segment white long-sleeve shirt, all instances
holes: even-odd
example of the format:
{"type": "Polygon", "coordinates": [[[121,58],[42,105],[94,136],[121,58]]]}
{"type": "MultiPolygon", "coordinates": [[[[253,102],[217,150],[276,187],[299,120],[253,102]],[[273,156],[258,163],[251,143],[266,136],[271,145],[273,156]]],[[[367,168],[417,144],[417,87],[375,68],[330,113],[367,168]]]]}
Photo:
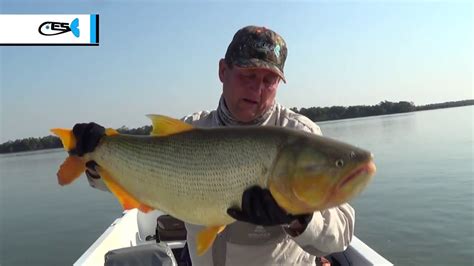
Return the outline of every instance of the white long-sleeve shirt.
{"type": "MultiPolygon", "coordinates": [[[[186,223],[189,250],[193,265],[224,265],[228,266],[237,265],[315,265],[316,256],[322,256],[336,252],[341,252],[347,248],[353,236],[354,228],[354,209],[348,204],[344,204],[327,210],[315,212],[312,219],[303,233],[295,237],[288,235],[281,226],[262,227],[242,222],[236,222],[227,226],[225,230],[218,236],[211,249],[201,256],[196,256],[195,237],[204,227],[186,223]]],[[[276,103],[269,116],[260,125],[267,125],[287,127],[302,130],[321,135],[321,129],[311,120],[276,103]]],[[[216,127],[223,126],[217,111],[202,111],[183,118],[185,122],[200,127],[216,127]]]]}

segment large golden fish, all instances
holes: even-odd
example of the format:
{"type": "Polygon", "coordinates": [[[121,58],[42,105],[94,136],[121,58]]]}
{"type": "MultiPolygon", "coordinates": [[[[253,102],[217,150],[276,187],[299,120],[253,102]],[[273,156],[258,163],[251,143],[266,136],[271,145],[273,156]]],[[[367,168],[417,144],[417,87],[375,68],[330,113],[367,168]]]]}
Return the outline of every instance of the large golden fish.
{"type": "Polygon", "coordinates": [[[231,207],[240,206],[243,192],[250,187],[256,185],[269,189],[278,204],[290,214],[310,213],[339,205],[348,201],[363,190],[376,170],[371,153],[353,146],[327,138],[308,133],[280,127],[227,127],[207,129],[195,128],[181,121],[158,115],[149,115],[153,122],[152,136],[140,136],[122,135],[112,129],[108,129],[93,152],[85,154],[81,157],[73,155],[76,141],[71,129],[52,129],[61,139],[64,147],[70,154],[58,171],[58,180],[61,185],[69,184],[84,172],[86,162],[93,160],[98,164],[97,170],[108,187],[118,199],[124,209],[137,208],[145,212],[154,209],[158,209],[188,223],[203,225],[208,227],[197,235],[197,254],[203,254],[212,244],[217,234],[235,220],[227,214],[226,210],[231,207]]]}

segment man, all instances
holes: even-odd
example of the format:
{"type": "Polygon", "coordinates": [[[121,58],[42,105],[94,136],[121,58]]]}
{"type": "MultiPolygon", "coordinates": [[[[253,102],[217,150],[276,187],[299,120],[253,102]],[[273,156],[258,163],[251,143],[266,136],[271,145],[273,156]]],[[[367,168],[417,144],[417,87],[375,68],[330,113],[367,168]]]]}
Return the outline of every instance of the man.
{"type": "MultiPolygon", "coordinates": [[[[253,187],[244,192],[241,208],[230,208],[227,213],[238,221],[230,225],[218,236],[211,249],[202,256],[196,256],[195,240],[196,234],[204,227],[186,223],[188,246],[193,265],[314,265],[316,257],[345,250],[352,239],[354,227],[354,210],[347,204],[312,214],[294,216],[288,214],[278,206],[268,190],[257,187],[253,187]]],[[[224,59],[219,61],[219,78],[223,85],[223,92],[217,109],[211,112],[204,111],[182,118],[185,122],[201,127],[237,126],[241,125],[264,126],[277,126],[288,127],[321,135],[319,127],[306,117],[295,113],[275,102],[277,89],[281,79],[286,83],[283,70],[287,54],[286,44],[282,37],[273,31],[262,27],[249,26],[241,29],[236,33],[228,48],[224,59]]],[[[83,124],[75,129],[75,135],[87,136],[86,150],[92,150],[100,138],[101,129],[87,124],[83,124]]],[[[94,179],[88,178],[94,184],[94,179]]]]}

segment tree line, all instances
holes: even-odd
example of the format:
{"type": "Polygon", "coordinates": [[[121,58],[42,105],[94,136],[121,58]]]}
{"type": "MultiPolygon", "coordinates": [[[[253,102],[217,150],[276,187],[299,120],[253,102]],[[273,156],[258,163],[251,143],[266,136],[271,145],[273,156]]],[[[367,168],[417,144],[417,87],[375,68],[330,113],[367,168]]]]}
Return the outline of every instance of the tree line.
{"type": "Polygon", "coordinates": [[[415,109],[418,111],[427,110],[444,108],[457,107],[463,106],[474,105],[474,100],[464,100],[460,101],[454,101],[442,103],[429,104],[427,105],[419,106],[415,109]]]}
{"type": "MultiPolygon", "coordinates": [[[[7,153],[38,150],[44,149],[61,148],[62,144],[59,138],[55,136],[51,135],[45,137],[35,138],[29,137],[31,138],[18,139],[14,141],[9,141],[4,143],[0,145],[0,153],[7,153]]],[[[151,131],[152,127],[150,126],[145,126],[137,128],[130,129],[127,127],[123,126],[116,130],[121,134],[144,135],[149,135],[151,131]]]]}
{"type": "MultiPolygon", "coordinates": [[[[295,106],[291,110],[306,116],[315,122],[322,121],[362,117],[419,111],[444,108],[474,105],[474,100],[463,100],[461,101],[455,101],[417,106],[413,102],[401,101],[397,102],[383,101],[378,104],[369,106],[365,105],[349,106],[350,107],[339,106],[302,108],[298,110],[295,106]]],[[[35,138],[31,138],[18,139],[14,141],[10,141],[0,144],[0,153],[6,153],[28,151],[45,149],[58,148],[62,147],[61,141],[55,136],[50,135],[45,137],[35,138]]],[[[149,135],[152,128],[151,126],[146,126],[130,129],[127,127],[123,126],[117,130],[122,134],[143,135],[149,135]]]]}
{"type": "Polygon", "coordinates": [[[455,101],[417,106],[412,102],[402,101],[397,102],[383,101],[378,104],[369,106],[365,105],[361,105],[345,107],[343,106],[319,107],[301,108],[302,109],[291,108],[291,110],[306,116],[314,122],[362,117],[402,113],[417,111],[463,106],[470,105],[474,105],[474,100],[464,100],[462,101],[455,101]]]}

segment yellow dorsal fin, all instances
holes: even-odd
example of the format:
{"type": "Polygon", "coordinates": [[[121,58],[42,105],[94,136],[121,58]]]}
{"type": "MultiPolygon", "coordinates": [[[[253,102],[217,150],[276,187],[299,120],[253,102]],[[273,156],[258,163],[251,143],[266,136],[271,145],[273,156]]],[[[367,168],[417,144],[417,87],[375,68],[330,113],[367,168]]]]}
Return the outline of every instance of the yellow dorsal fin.
{"type": "Polygon", "coordinates": [[[121,134],[116,130],[111,128],[107,128],[105,131],[105,134],[108,136],[112,136],[121,134]]]}
{"type": "Polygon", "coordinates": [[[194,129],[191,125],[176,119],[161,115],[156,115],[150,114],[146,116],[152,120],[153,127],[152,131],[150,135],[155,136],[165,136],[174,134],[194,129]]]}
{"type": "Polygon", "coordinates": [[[137,208],[141,211],[146,213],[154,209],[153,208],[143,203],[142,203],[133,196],[126,191],[122,186],[115,181],[107,171],[99,166],[95,169],[97,169],[101,178],[103,178],[104,182],[112,193],[116,196],[123,209],[126,210],[137,208]]]}
{"type": "Polygon", "coordinates": [[[76,144],[76,139],[72,131],[73,130],[67,129],[59,128],[58,128],[51,129],[51,133],[52,132],[59,137],[66,151],[69,151],[75,148],[76,144]]]}
{"type": "Polygon", "coordinates": [[[61,186],[66,185],[71,183],[77,178],[85,171],[86,167],[85,168],[85,163],[80,157],[74,156],[68,156],[60,167],[58,173],[57,171],[58,182],[61,186]]]}
{"type": "Polygon", "coordinates": [[[198,256],[200,256],[204,254],[212,245],[217,235],[225,229],[226,225],[220,225],[218,226],[214,226],[208,227],[199,232],[196,237],[196,247],[198,256]]]}

